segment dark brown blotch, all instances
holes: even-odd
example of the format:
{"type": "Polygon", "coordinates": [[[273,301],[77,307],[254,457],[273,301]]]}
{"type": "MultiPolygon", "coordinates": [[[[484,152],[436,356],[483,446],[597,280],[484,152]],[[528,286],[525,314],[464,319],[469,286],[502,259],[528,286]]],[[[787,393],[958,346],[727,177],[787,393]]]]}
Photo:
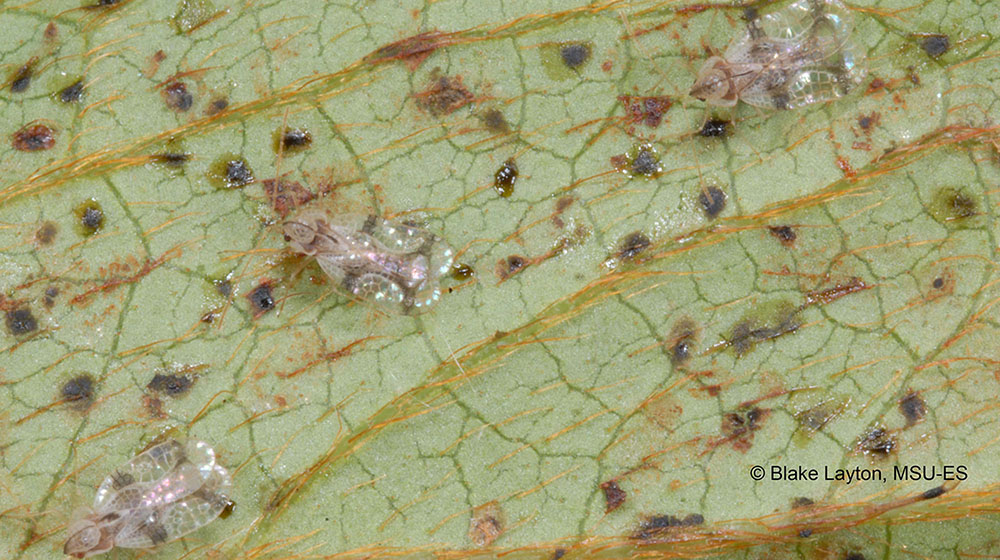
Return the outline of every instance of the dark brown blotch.
{"type": "Polygon", "coordinates": [[[297,182],[280,179],[267,179],[262,182],[263,191],[275,212],[281,217],[285,217],[290,213],[303,206],[315,198],[314,194],[297,182]]]}
{"type": "Polygon", "coordinates": [[[930,489],[922,493],[920,497],[921,499],[926,500],[933,499],[939,497],[944,494],[946,490],[943,485],[941,485],[930,489]]]}
{"type": "Polygon", "coordinates": [[[491,131],[497,134],[505,134],[510,132],[510,127],[504,115],[500,110],[494,109],[489,109],[480,116],[485,126],[491,131]]]}
{"type": "Polygon", "coordinates": [[[13,93],[20,93],[26,91],[31,83],[34,61],[33,59],[16,70],[10,79],[10,91],[13,93]]]}
{"type": "Polygon", "coordinates": [[[41,246],[49,246],[54,240],[58,233],[58,227],[54,222],[48,221],[44,221],[36,231],[34,237],[36,242],[41,246]]]}
{"type": "Polygon", "coordinates": [[[807,497],[795,497],[791,503],[791,509],[798,509],[808,507],[814,505],[814,501],[807,497]]]}
{"type": "Polygon", "coordinates": [[[706,218],[712,220],[719,216],[726,206],[727,196],[723,190],[715,186],[709,186],[702,189],[698,196],[698,201],[706,218]]]}
{"type": "Polygon", "coordinates": [[[755,432],[760,429],[764,420],[770,415],[770,410],[754,407],[724,414],[721,423],[721,431],[723,438],[723,443],[730,443],[735,450],[745,453],[751,448],[755,432]]]}
{"type": "Polygon", "coordinates": [[[669,97],[665,96],[632,96],[624,95],[617,98],[622,104],[627,114],[626,119],[629,123],[640,123],[649,128],[657,128],[661,124],[664,114],[669,110],[673,103],[669,97]]]}
{"type": "Polygon", "coordinates": [[[82,97],[84,86],[82,79],[78,79],[78,80],[62,89],[58,94],[59,100],[63,103],[71,103],[79,101],[82,97]]]}
{"type": "Polygon", "coordinates": [[[793,246],[797,238],[797,235],[794,229],[790,226],[784,225],[786,226],[769,226],[768,229],[771,234],[783,245],[787,247],[793,246]]]}
{"type": "Polygon", "coordinates": [[[515,184],[519,175],[519,170],[515,160],[512,158],[505,161],[501,167],[496,172],[494,178],[494,188],[501,197],[508,198],[513,194],[515,184]]]}
{"type": "Polygon", "coordinates": [[[868,430],[858,441],[856,445],[857,450],[863,454],[882,459],[886,458],[895,449],[897,444],[896,439],[888,430],[881,426],[875,426],[868,430]]]}
{"type": "Polygon", "coordinates": [[[50,309],[54,306],[55,302],[55,298],[59,295],[60,291],[56,286],[50,286],[44,291],[43,303],[46,308],[50,309]]]}
{"type": "Polygon", "coordinates": [[[194,102],[193,95],[189,92],[186,83],[179,81],[175,81],[167,85],[164,89],[162,93],[164,101],[168,108],[178,112],[185,112],[191,109],[194,102]]]}
{"type": "Polygon", "coordinates": [[[20,307],[6,312],[6,326],[11,335],[18,336],[22,336],[32,333],[38,329],[38,324],[29,307],[20,307]]]}
{"type": "Polygon", "coordinates": [[[275,153],[284,152],[294,152],[306,150],[310,147],[313,141],[312,133],[308,129],[302,128],[279,128],[275,130],[273,137],[273,148],[275,153]]]}
{"type": "Polygon", "coordinates": [[[779,302],[773,306],[766,306],[755,315],[747,317],[735,324],[727,341],[728,345],[732,347],[738,358],[751,351],[758,343],[776,338],[796,331],[802,324],[798,308],[786,302],[779,302]]]}
{"type": "Polygon", "coordinates": [[[184,374],[162,374],[156,373],[146,387],[148,390],[153,391],[167,395],[171,397],[180,397],[187,393],[191,388],[195,381],[194,377],[184,374]]]}
{"type": "Polygon", "coordinates": [[[566,42],[559,45],[559,55],[564,65],[568,68],[576,70],[583,66],[591,57],[592,53],[592,45],[588,42],[566,42]]]}
{"type": "Polygon", "coordinates": [[[451,113],[473,101],[474,95],[464,86],[461,76],[437,76],[432,78],[431,84],[423,91],[414,95],[417,106],[435,117],[439,117],[451,113]]]}
{"type": "Polygon", "coordinates": [[[12,147],[17,150],[31,152],[51,149],[55,144],[55,131],[49,126],[42,124],[29,124],[16,131],[12,136],[12,147]]]}
{"type": "Polygon", "coordinates": [[[81,374],[65,382],[60,389],[60,397],[62,401],[70,404],[79,409],[84,409],[89,407],[93,403],[95,392],[95,383],[93,378],[87,374],[81,374]]]}
{"type": "Polygon", "coordinates": [[[601,483],[600,486],[601,490],[603,491],[606,502],[606,513],[610,513],[622,505],[626,500],[626,492],[622,490],[615,480],[611,480],[601,483]]]}
{"type": "Polygon", "coordinates": [[[696,347],[698,332],[698,328],[694,321],[689,318],[682,318],[673,326],[669,335],[666,341],[666,350],[674,367],[679,367],[685,365],[690,359],[696,347]]]}
{"type": "Polygon", "coordinates": [[[662,166],[660,160],[660,156],[652,145],[648,144],[639,144],[632,147],[629,151],[624,154],[617,155],[610,158],[611,165],[617,170],[631,177],[640,176],[651,178],[658,176],[662,170],[662,166]]]}
{"type": "Polygon", "coordinates": [[[256,318],[273,309],[277,305],[273,296],[271,285],[265,282],[261,284],[247,295],[248,300],[249,299],[254,317],[256,318]]]}
{"type": "Polygon", "coordinates": [[[163,152],[165,153],[154,154],[150,156],[150,161],[172,168],[179,168],[191,160],[191,155],[183,152],[163,152]]]}
{"type": "Polygon", "coordinates": [[[918,392],[911,391],[899,400],[899,408],[906,420],[906,427],[910,427],[920,421],[926,414],[926,406],[924,401],[918,392]]]}
{"type": "Polygon", "coordinates": [[[218,517],[221,519],[226,519],[235,511],[236,507],[236,502],[228,497],[222,497],[226,500],[226,504],[220,512],[218,517]]]}
{"type": "Polygon", "coordinates": [[[224,97],[218,97],[211,100],[205,112],[209,115],[213,115],[217,114],[226,109],[229,105],[229,100],[224,97]]]}
{"type": "Polygon", "coordinates": [[[638,231],[627,235],[623,240],[618,251],[618,258],[623,261],[630,261],[634,260],[650,246],[651,242],[650,238],[643,233],[638,231]]]}

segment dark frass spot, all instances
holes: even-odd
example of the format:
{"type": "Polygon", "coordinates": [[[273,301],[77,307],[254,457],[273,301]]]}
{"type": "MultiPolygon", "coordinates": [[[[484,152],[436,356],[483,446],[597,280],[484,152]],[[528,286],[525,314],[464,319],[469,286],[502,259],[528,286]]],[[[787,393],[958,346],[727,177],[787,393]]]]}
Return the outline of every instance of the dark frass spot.
{"type": "Polygon", "coordinates": [[[643,252],[651,245],[651,241],[648,236],[641,232],[633,232],[625,237],[618,251],[618,257],[623,261],[629,261],[634,260],[637,256],[643,252]]]}
{"type": "Polygon", "coordinates": [[[674,367],[682,366],[689,361],[695,348],[698,332],[697,325],[689,318],[681,318],[672,328],[670,334],[666,342],[667,352],[674,367]]]}
{"type": "Polygon", "coordinates": [[[952,228],[959,229],[981,225],[981,220],[974,219],[983,214],[976,196],[970,194],[966,188],[945,187],[940,189],[934,194],[929,206],[929,211],[933,218],[943,225],[952,228]]]}
{"type": "Polygon", "coordinates": [[[566,554],[566,550],[562,548],[557,548],[554,552],[552,558],[552,560],[560,560],[566,554]]]}
{"type": "Polygon", "coordinates": [[[174,397],[182,396],[188,392],[194,383],[194,379],[190,376],[186,375],[170,374],[155,374],[151,381],[147,385],[147,389],[174,397]]]}
{"type": "Polygon", "coordinates": [[[559,53],[561,58],[566,67],[573,69],[577,69],[584,65],[590,59],[592,52],[592,46],[588,43],[580,42],[561,43],[559,53]]]}
{"type": "Polygon", "coordinates": [[[928,35],[921,38],[920,43],[921,48],[932,58],[937,58],[946,52],[950,47],[950,41],[947,35],[935,34],[933,35],[928,35]]]}
{"type": "Polygon", "coordinates": [[[475,271],[470,265],[462,263],[458,263],[453,265],[451,274],[453,279],[460,281],[468,280],[475,275],[475,271]]]}
{"type": "Polygon", "coordinates": [[[758,343],[776,338],[796,331],[802,325],[798,308],[787,302],[778,303],[756,309],[753,313],[735,324],[728,339],[728,343],[734,350],[738,358],[745,355],[755,347],[758,343]]]}
{"type": "Polygon", "coordinates": [[[795,417],[802,434],[806,436],[810,436],[821,430],[826,425],[844,410],[846,403],[838,399],[831,399],[820,403],[807,409],[798,412],[795,417]]]}
{"type": "Polygon", "coordinates": [[[210,166],[207,175],[212,184],[219,188],[237,188],[245,186],[254,181],[254,175],[252,170],[248,163],[243,158],[233,154],[226,154],[216,159],[210,166]]]}
{"type": "Polygon", "coordinates": [[[791,507],[793,509],[798,509],[810,506],[814,504],[813,500],[807,497],[797,497],[792,500],[791,507]]]}
{"type": "Polygon", "coordinates": [[[247,296],[251,304],[254,316],[257,317],[271,310],[275,307],[275,301],[272,294],[272,290],[269,284],[265,283],[260,285],[256,288],[247,296]]]}
{"type": "Polygon", "coordinates": [[[702,189],[698,196],[698,201],[707,219],[712,220],[716,218],[725,208],[727,199],[725,192],[721,189],[715,186],[709,186],[702,189]]]}
{"type": "Polygon", "coordinates": [[[231,295],[232,291],[232,285],[230,281],[226,279],[212,281],[217,293],[223,297],[227,298],[231,295]]]}
{"type": "Polygon", "coordinates": [[[91,199],[83,202],[74,209],[74,213],[76,217],[79,230],[81,235],[88,236],[95,234],[103,227],[105,216],[101,206],[96,200],[91,199]]]}
{"type": "Polygon", "coordinates": [[[710,119],[704,123],[698,134],[704,137],[721,137],[726,135],[728,131],[729,122],[724,120],[710,119]]]}
{"type": "Polygon", "coordinates": [[[793,245],[797,238],[795,231],[791,226],[769,226],[768,228],[771,234],[780,241],[782,245],[789,246],[793,245]]]}
{"type": "Polygon", "coordinates": [[[163,94],[165,104],[171,109],[178,112],[187,112],[193,105],[193,96],[188,90],[185,82],[173,82],[164,87],[163,94]]]}
{"type": "Polygon", "coordinates": [[[60,390],[60,398],[65,402],[70,403],[79,408],[87,408],[93,402],[94,396],[94,381],[92,377],[86,374],[81,374],[69,380],[63,384],[60,390]]]}
{"type": "Polygon", "coordinates": [[[626,499],[626,493],[619,486],[615,480],[602,482],[600,485],[601,490],[603,491],[606,502],[606,508],[605,513],[610,513],[622,505],[626,499]]]}
{"type": "Polygon", "coordinates": [[[186,153],[178,152],[167,152],[163,153],[150,155],[150,160],[154,162],[168,167],[177,168],[181,167],[191,159],[191,155],[186,153]]]}
{"type": "Polygon", "coordinates": [[[944,287],[945,283],[944,279],[940,277],[934,279],[932,283],[932,287],[935,289],[940,289],[944,287]]]}
{"type": "Polygon", "coordinates": [[[226,519],[235,511],[236,507],[236,502],[226,497],[226,503],[221,511],[218,516],[221,519],[226,519]]]}
{"type": "Polygon", "coordinates": [[[798,536],[801,538],[807,538],[811,536],[813,531],[810,529],[803,529],[798,532],[798,536]]]}
{"type": "Polygon", "coordinates": [[[670,529],[697,526],[704,523],[704,517],[699,514],[696,513],[688,515],[682,519],[672,515],[658,515],[650,517],[641,523],[639,529],[633,534],[633,538],[647,540],[667,533],[670,529]]]}
{"type": "Polygon", "coordinates": [[[502,134],[510,132],[510,127],[503,113],[496,109],[490,109],[481,115],[480,117],[487,128],[491,131],[498,134],[502,134]]]}
{"type": "Polygon", "coordinates": [[[858,118],[858,125],[866,132],[870,131],[874,127],[880,125],[880,114],[876,112],[872,112],[871,114],[867,115],[863,115],[858,118]]]}
{"type": "Polygon", "coordinates": [[[433,116],[438,117],[449,114],[473,101],[474,95],[463,85],[462,76],[433,76],[431,84],[423,91],[414,95],[417,106],[433,116]]]}
{"type": "Polygon", "coordinates": [[[224,110],[228,107],[229,103],[228,99],[224,98],[215,98],[210,102],[206,112],[209,115],[214,115],[224,110]]]}
{"type": "Polygon", "coordinates": [[[856,446],[858,450],[864,454],[881,458],[887,457],[896,447],[896,439],[883,427],[877,426],[872,428],[865,434],[861,437],[856,446]]]}
{"type": "Polygon", "coordinates": [[[723,443],[730,443],[734,449],[745,453],[751,448],[755,432],[760,428],[762,423],[770,414],[770,410],[754,407],[749,409],[725,414],[722,419],[721,430],[723,437],[723,443]]]}
{"type": "Polygon", "coordinates": [[[13,93],[20,93],[27,90],[31,82],[33,61],[30,61],[19,68],[11,78],[10,87],[10,91],[13,93]]]}
{"type": "Polygon", "coordinates": [[[515,184],[519,175],[519,171],[514,159],[508,159],[503,164],[496,172],[494,178],[494,188],[501,197],[508,198],[513,194],[515,184]]]}
{"type": "Polygon", "coordinates": [[[58,35],[58,28],[54,22],[50,22],[46,27],[43,33],[45,39],[50,41],[55,39],[58,35]]]}
{"type": "Polygon", "coordinates": [[[935,498],[940,496],[944,494],[946,490],[942,485],[937,487],[933,488],[926,491],[921,494],[921,499],[927,500],[935,498]]]}
{"type": "Polygon", "coordinates": [[[274,143],[273,147],[276,154],[280,151],[289,152],[301,151],[309,148],[313,140],[312,134],[306,129],[302,128],[284,129],[280,128],[274,131],[274,143]]]}
{"type": "Polygon", "coordinates": [[[81,99],[84,87],[82,79],[77,81],[67,86],[60,91],[58,95],[59,99],[62,103],[71,103],[79,101],[81,99]]]}
{"type": "Polygon", "coordinates": [[[610,160],[613,167],[619,171],[630,177],[641,176],[648,178],[652,178],[658,175],[662,170],[659,155],[653,146],[649,144],[637,144],[624,154],[613,156],[610,160]]]}
{"type": "Polygon", "coordinates": [[[849,552],[844,558],[844,560],[868,560],[862,553],[858,552],[849,552]]]}
{"type": "Polygon", "coordinates": [[[38,151],[50,149],[55,145],[55,133],[53,129],[48,126],[41,124],[27,125],[15,132],[12,136],[12,145],[14,149],[21,151],[38,151]]]}
{"type": "Polygon", "coordinates": [[[504,259],[500,259],[497,264],[495,270],[496,274],[502,281],[508,279],[522,270],[527,266],[528,262],[526,258],[518,255],[511,255],[504,259]]]}
{"type": "Polygon", "coordinates": [[[44,295],[43,302],[46,308],[50,308],[55,304],[55,299],[59,294],[59,289],[54,286],[49,286],[45,291],[44,295]]]}
{"type": "Polygon", "coordinates": [[[901,412],[906,419],[906,427],[914,425],[924,417],[926,413],[926,406],[924,401],[918,392],[910,392],[902,398],[899,403],[899,407],[901,412]]]}
{"type": "Polygon", "coordinates": [[[48,221],[44,221],[35,234],[35,239],[38,244],[42,246],[50,245],[54,240],[58,232],[58,228],[54,222],[48,221]]]}
{"type": "Polygon", "coordinates": [[[7,328],[12,335],[18,336],[28,334],[38,329],[38,323],[28,307],[23,307],[6,312],[6,324],[7,328]]]}

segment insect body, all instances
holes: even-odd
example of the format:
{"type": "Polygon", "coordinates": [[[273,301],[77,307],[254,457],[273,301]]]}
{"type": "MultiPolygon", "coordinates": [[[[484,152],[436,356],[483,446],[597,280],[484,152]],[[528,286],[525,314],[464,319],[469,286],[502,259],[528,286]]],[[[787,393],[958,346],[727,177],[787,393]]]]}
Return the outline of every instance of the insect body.
{"type": "Polygon", "coordinates": [[[230,472],[216,462],[214,450],[204,442],[192,440],[185,445],[175,440],[169,440],[152,447],[136,456],[106,477],[97,492],[92,508],[80,511],[69,527],[69,537],[64,546],[64,553],[77,558],[84,558],[106,552],[115,546],[125,548],[149,548],[178,538],[214,520],[229,502],[225,494],[231,486],[230,472]]]}
{"type": "Polygon", "coordinates": [[[797,0],[780,10],[750,21],[744,35],[731,43],[723,56],[712,56],[703,65],[690,92],[692,96],[718,106],[735,106],[739,100],[758,107],[790,109],[843,97],[860,82],[865,73],[861,66],[862,60],[850,39],[852,28],[851,12],[838,0],[797,0]]]}
{"type": "Polygon", "coordinates": [[[314,257],[327,275],[339,282],[355,296],[406,313],[426,309],[440,298],[439,278],[450,272],[454,255],[452,249],[438,237],[419,227],[392,222],[376,216],[342,215],[332,219],[322,212],[312,211],[284,223],[284,235],[291,248],[297,252],[314,257]]]}

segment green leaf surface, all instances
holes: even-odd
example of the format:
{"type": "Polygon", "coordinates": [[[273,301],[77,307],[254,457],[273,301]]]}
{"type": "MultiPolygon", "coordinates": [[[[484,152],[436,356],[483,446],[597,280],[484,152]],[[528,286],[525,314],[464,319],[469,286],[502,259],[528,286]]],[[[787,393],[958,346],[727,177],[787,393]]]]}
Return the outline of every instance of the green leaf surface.
{"type": "Polygon", "coordinates": [[[686,94],[710,46],[721,49],[743,30],[740,6],[643,1],[225,2],[214,0],[90,2],[0,2],[0,132],[0,487],[0,558],[59,558],[73,509],[90,504],[103,477],[159,437],[194,437],[210,442],[234,477],[232,514],[151,553],[119,549],[117,558],[296,558],[398,556],[620,557],[845,558],[964,558],[997,555],[1000,286],[996,213],[1000,181],[998,2],[890,0],[850,4],[869,75],[847,98],[794,111],[708,110],[686,94]],[[475,275],[445,278],[440,303],[423,315],[386,315],[347,298],[311,260],[292,254],[282,237],[280,215],[307,207],[416,220],[447,241],[475,275]],[[668,96],[659,117],[630,115],[624,96],[668,96]],[[826,481],[827,471],[880,470],[885,481],[826,481]],[[771,481],[772,467],[817,469],[819,480],[771,481]],[[494,176],[511,159],[520,173],[507,197],[494,188],[494,176]],[[900,467],[936,468],[935,479],[898,479],[900,467]],[[698,134],[708,117],[726,122],[721,137],[698,134]],[[960,466],[963,480],[945,480],[941,469],[960,466]],[[281,142],[286,129],[311,141],[281,142]]]}

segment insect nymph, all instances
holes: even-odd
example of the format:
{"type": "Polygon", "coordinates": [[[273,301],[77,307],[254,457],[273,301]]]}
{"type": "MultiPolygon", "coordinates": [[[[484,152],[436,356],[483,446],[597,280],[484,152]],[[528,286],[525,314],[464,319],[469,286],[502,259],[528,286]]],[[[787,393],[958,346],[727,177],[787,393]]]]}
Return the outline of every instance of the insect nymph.
{"type": "Polygon", "coordinates": [[[226,493],[232,484],[229,472],[216,462],[214,450],[204,442],[192,440],[185,445],[175,440],[169,440],[152,447],[136,456],[107,476],[99,487],[92,508],[79,513],[68,529],[69,537],[64,546],[64,554],[80,559],[106,552],[114,547],[131,548],[149,548],[176,539],[205,525],[215,519],[229,503],[226,493]]]}
{"type": "Polygon", "coordinates": [[[860,82],[865,73],[861,66],[862,60],[851,41],[852,19],[850,11],[838,0],[797,0],[780,10],[751,20],[745,33],[731,43],[723,55],[710,57],[700,69],[690,94],[713,105],[733,107],[740,100],[754,106],[782,109],[790,109],[843,97],[860,82]]]}
{"type": "Polygon", "coordinates": [[[450,271],[454,255],[452,249],[438,237],[419,227],[389,221],[374,215],[342,215],[332,218],[319,211],[309,211],[283,224],[284,237],[294,251],[315,257],[323,271],[356,297],[403,313],[418,312],[434,304],[440,297],[439,279],[450,271]]]}

